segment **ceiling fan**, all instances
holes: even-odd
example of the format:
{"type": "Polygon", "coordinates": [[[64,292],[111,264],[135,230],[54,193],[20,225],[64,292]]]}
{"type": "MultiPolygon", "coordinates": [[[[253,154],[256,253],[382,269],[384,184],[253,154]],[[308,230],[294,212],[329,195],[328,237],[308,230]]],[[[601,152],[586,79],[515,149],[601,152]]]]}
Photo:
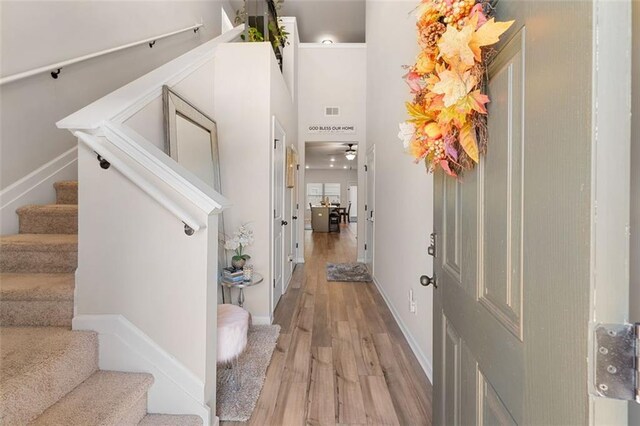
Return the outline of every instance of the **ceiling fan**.
{"type": "Polygon", "coordinates": [[[353,147],[354,144],[348,144],[349,148],[345,151],[345,156],[347,160],[351,161],[355,159],[356,157],[357,152],[356,151],[353,147]]]}

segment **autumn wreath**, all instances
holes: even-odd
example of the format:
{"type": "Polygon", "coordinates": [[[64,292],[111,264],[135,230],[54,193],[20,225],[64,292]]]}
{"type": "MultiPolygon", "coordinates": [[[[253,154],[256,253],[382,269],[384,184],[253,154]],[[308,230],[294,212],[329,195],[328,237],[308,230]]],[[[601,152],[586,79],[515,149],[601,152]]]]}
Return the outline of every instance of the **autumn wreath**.
{"type": "Polygon", "coordinates": [[[489,17],[492,9],[488,1],[464,0],[423,0],[417,10],[417,25],[420,53],[404,77],[414,97],[406,106],[410,119],[400,124],[399,138],[403,141],[406,150],[418,161],[424,161],[428,171],[433,172],[438,166],[451,176],[458,176],[465,170],[471,170],[479,160],[480,154],[485,152],[487,140],[486,106],[490,98],[483,92],[488,52],[487,47],[498,42],[500,37],[514,22],[498,22],[489,17]]]}

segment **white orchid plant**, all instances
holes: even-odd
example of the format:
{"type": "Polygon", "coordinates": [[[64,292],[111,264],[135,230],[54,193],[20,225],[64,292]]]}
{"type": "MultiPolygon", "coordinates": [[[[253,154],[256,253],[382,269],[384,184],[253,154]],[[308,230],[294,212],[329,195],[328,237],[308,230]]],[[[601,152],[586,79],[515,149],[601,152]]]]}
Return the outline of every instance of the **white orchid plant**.
{"type": "Polygon", "coordinates": [[[236,254],[232,258],[233,261],[245,260],[245,261],[251,258],[249,255],[244,253],[245,248],[253,243],[254,241],[253,231],[248,228],[246,224],[243,224],[235,231],[232,237],[227,237],[225,241],[225,249],[232,251],[236,254]]]}

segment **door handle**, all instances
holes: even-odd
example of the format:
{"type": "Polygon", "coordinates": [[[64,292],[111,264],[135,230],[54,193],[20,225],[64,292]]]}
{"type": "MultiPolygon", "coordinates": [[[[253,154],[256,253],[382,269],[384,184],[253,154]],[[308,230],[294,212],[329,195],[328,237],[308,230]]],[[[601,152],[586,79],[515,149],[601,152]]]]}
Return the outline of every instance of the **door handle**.
{"type": "Polygon", "coordinates": [[[296,216],[292,216],[292,220],[296,220],[299,218],[296,216]]]}
{"type": "Polygon", "coordinates": [[[437,290],[438,286],[437,285],[437,281],[435,273],[434,273],[433,277],[430,277],[426,275],[422,275],[419,279],[421,285],[425,286],[433,285],[437,290]]]}
{"type": "Polygon", "coordinates": [[[281,223],[282,226],[284,226],[288,225],[288,222],[284,220],[282,220],[281,223]]]}

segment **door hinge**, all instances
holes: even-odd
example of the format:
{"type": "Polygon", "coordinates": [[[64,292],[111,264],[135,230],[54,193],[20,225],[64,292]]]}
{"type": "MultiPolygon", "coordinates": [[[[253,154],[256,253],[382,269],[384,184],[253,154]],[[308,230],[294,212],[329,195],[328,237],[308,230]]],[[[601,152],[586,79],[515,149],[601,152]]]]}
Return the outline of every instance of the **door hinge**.
{"type": "Polygon", "coordinates": [[[297,248],[299,248],[299,244],[297,242],[295,246],[297,248]]]}
{"type": "Polygon", "coordinates": [[[640,323],[634,324],[598,324],[595,329],[594,347],[595,359],[594,390],[597,396],[616,399],[636,401],[640,404],[640,372],[639,367],[640,345],[640,323]]]}
{"type": "Polygon", "coordinates": [[[367,204],[365,204],[364,209],[366,212],[368,208],[367,204]]]}
{"type": "Polygon", "coordinates": [[[366,165],[364,165],[365,172],[369,171],[368,170],[368,166],[366,165]]]}
{"type": "Polygon", "coordinates": [[[430,234],[430,244],[427,250],[428,255],[433,256],[431,257],[436,257],[437,251],[437,246],[436,242],[437,240],[437,236],[435,232],[434,232],[430,234]]]}
{"type": "Polygon", "coordinates": [[[273,282],[273,288],[277,287],[276,286],[276,281],[274,277],[273,282]]]}
{"type": "Polygon", "coordinates": [[[298,164],[296,164],[296,170],[299,170],[300,165],[298,164]]]}
{"type": "Polygon", "coordinates": [[[364,247],[365,252],[367,249],[367,245],[365,242],[364,247]]]}

